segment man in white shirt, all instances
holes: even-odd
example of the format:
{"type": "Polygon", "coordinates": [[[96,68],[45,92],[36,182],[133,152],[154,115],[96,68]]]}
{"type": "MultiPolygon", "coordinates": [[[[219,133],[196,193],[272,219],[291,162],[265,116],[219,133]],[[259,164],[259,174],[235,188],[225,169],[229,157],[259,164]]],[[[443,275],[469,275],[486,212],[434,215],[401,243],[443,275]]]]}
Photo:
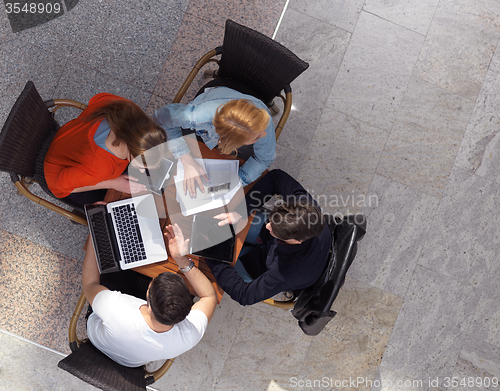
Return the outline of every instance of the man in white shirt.
{"type": "Polygon", "coordinates": [[[166,235],[169,240],[169,247],[171,255],[192,286],[200,300],[193,305],[191,296],[184,280],[178,275],[167,272],[161,274],[150,282],[146,295],[146,300],[106,288],[101,283],[93,246],[88,245],[84,261],[82,276],[82,285],[84,293],[93,310],[87,322],[87,332],[90,340],[96,347],[113,360],[124,366],[135,367],[154,361],[174,358],[195,346],[201,339],[214,312],[217,302],[215,290],[206,276],[196,268],[191,260],[181,254],[179,247],[184,251],[186,244],[178,227],[168,226],[166,235]]]}

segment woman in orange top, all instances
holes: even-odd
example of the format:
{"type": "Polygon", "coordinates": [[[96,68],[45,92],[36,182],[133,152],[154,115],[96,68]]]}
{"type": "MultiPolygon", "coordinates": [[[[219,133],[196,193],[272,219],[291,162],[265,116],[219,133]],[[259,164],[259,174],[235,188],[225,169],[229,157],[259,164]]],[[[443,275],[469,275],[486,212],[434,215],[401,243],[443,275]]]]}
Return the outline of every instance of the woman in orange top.
{"type": "Polygon", "coordinates": [[[79,116],[62,127],[55,136],[45,157],[44,168],[45,179],[49,188],[56,197],[67,199],[81,205],[103,199],[107,189],[111,188],[128,193],[144,190],[144,185],[137,183],[136,179],[123,174],[131,160],[153,147],[166,142],[165,132],[134,103],[121,97],[105,93],[101,93],[91,98],[88,106],[79,116]]]}

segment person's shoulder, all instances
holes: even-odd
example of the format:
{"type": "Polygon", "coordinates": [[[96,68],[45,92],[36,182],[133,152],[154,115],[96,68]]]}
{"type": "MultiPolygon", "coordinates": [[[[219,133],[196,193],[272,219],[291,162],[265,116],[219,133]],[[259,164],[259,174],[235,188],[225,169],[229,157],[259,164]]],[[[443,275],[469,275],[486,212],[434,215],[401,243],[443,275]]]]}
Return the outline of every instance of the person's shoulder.
{"type": "Polygon", "coordinates": [[[93,308],[97,308],[100,306],[108,305],[111,301],[113,301],[116,296],[117,295],[114,295],[115,291],[111,291],[107,289],[104,289],[99,292],[95,295],[93,300],[92,302],[92,306],[93,308]]]}
{"type": "Polygon", "coordinates": [[[199,321],[199,320],[208,322],[208,319],[205,313],[202,311],[198,309],[191,309],[191,310],[187,316],[186,319],[190,321],[195,320],[199,321]]]}
{"type": "Polygon", "coordinates": [[[135,304],[136,303],[143,302],[145,303],[146,301],[127,294],[122,293],[119,291],[106,289],[99,292],[95,297],[93,303],[94,306],[97,299],[97,303],[103,302],[110,303],[119,301],[124,302],[135,304]]]}
{"type": "Polygon", "coordinates": [[[205,313],[200,310],[195,309],[191,310],[185,319],[175,325],[178,329],[180,333],[194,333],[201,336],[205,333],[208,325],[208,319],[205,313]]]}
{"type": "Polygon", "coordinates": [[[187,321],[197,329],[203,332],[206,328],[208,324],[208,318],[206,314],[202,311],[198,309],[191,309],[190,313],[187,316],[184,321],[187,321]]]}

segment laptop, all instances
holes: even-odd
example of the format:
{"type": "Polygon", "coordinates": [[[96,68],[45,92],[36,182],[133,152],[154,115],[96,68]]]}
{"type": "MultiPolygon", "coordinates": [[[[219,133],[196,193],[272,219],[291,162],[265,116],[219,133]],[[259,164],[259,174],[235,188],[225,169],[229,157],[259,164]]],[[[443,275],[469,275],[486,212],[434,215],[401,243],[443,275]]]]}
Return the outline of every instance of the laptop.
{"type": "Polygon", "coordinates": [[[193,216],[190,244],[190,254],[199,256],[213,260],[228,263],[233,263],[235,246],[235,232],[233,227],[230,223],[223,226],[218,226],[219,219],[199,214],[193,216]]]}
{"type": "Polygon", "coordinates": [[[132,198],[109,203],[105,205],[85,205],[85,211],[100,273],[115,272],[166,260],[168,257],[161,229],[153,195],[148,194],[132,198]]]}

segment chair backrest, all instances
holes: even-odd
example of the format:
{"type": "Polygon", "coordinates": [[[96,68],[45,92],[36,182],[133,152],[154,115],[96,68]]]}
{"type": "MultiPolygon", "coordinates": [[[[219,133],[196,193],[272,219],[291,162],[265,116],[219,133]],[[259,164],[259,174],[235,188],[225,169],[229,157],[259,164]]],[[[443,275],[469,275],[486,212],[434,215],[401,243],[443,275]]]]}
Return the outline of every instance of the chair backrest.
{"type": "MultiPolygon", "coordinates": [[[[94,386],[104,390],[113,391],[137,391],[146,390],[146,386],[151,385],[165,374],[169,370],[175,359],[169,359],[159,368],[153,372],[146,372],[144,366],[133,368],[123,366],[117,363],[97,349],[88,339],[82,340],[78,339],[77,333],[80,316],[86,302],[85,296],[82,292],[72,315],[69,326],[69,345],[72,353],[63,359],[58,363],[58,367],[68,372],[82,380],[94,386]]],[[[86,320],[89,314],[87,313],[86,320]]]]}
{"type": "Polygon", "coordinates": [[[89,340],[86,340],[72,353],[58,363],[58,367],[68,372],[82,380],[94,386],[104,390],[129,391],[141,391],[146,390],[147,381],[145,377],[146,373],[144,367],[131,368],[125,367],[116,363],[93,346],[89,340]]]}
{"type": "Polygon", "coordinates": [[[57,123],[50,112],[47,108],[32,82],[28,81],[25,87],[12,108],[0,134],[0,170],[9,173],[11,177],[20,176],[31,177],[35,176],[36,171],[35,166],[35,159],[41,146],[48,136],[56,131],[58,127],[57,123]]]}
{"type": "Polygon", "coordinates": [[[308,63],[302,60],[281,44],[261,33],[239,24],[231,20],[227,20],[226,24],[221,56],[217,73],[219,77],[233,79],[251,87],[258,94],[258,98],[267,103],[271,102],[274,97],[278,96],[283,89],[288,90],[292,81],[308,68],[308,63]]]}
{"type": "Polygon", "coordinates": [[[299,325],[307,335],[317,335],[336,314],[331,307],[338,294],[340,289],[344,282],[346,274],[356,255],[357,251],[357,242],[362,239],[366,231],[366,217],[363,215],[353,215],[345,216],[343,220],[333,219],[332,216],[325,214],[332,234],[332,246],[330,251],[328,264],[321,276],[315,284],[301,292],[296,301],[292,311],[292,315],[299,320],[299,325]]]}

